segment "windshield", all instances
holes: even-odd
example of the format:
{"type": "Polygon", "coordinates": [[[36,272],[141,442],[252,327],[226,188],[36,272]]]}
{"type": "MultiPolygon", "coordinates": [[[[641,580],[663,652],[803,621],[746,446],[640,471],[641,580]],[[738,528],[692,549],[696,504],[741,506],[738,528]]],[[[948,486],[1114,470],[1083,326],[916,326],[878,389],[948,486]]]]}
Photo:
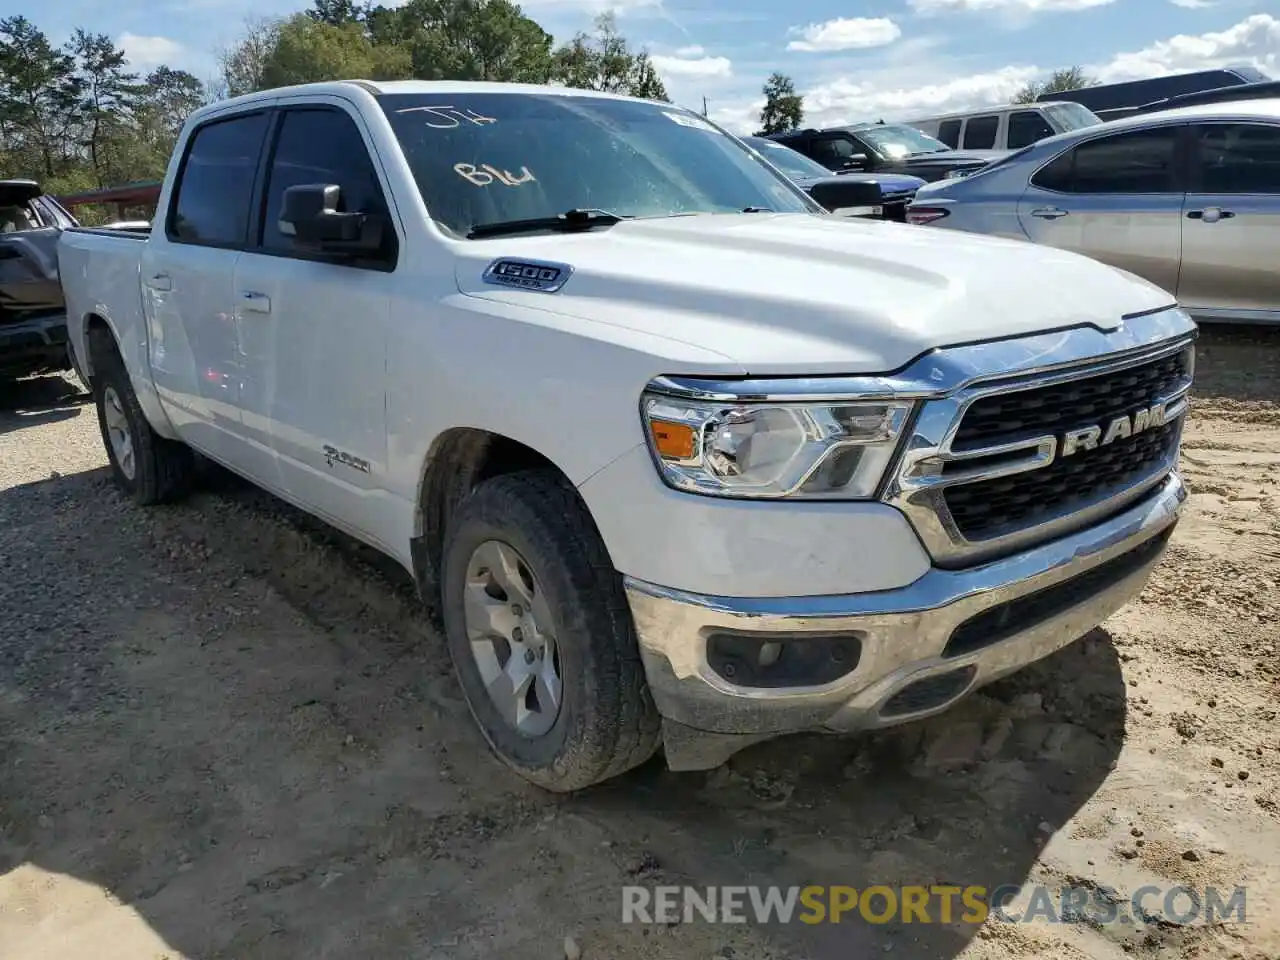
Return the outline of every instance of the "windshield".
{"type": "Polygon", "coordinates": [[[951,151],[950,147],[938,140],[912,127],[902,124],[876,124],[853,128],[859,137],[867,141],[880,153],[892,159],[915,154],[951,151]]]}
{"type": "Polygon", "coordinates": [[[1088,127],[1102,123],[1101,119],[1089,109],[1080,104],[1072,102],[1062,102],[1045,105],[1045,111],[1055,122],[1061,132],[1068,132],[1072,130],[1088,127]]]}
{"type": "Polygon", "coordinates": [[[549,94],[389,93],[379,97],[432,218],[456,234],[465,235],[480,225],[558,216],[572,210],[598,210],[624,217],[660,217],[696,213],[732,213],[763,209],[785,212],[819,212],[807,196],[732,138],[697,115],[674,106],[598,97],[549,94]]]}
{"type": "Polygon", "coordinates": [[[795,150],[775,141],[759,137],[745,137],[744,141],[757,150],[771,163],[780,169],[790,177],[806,179],[832,177],[832,171],[795,150]]]}

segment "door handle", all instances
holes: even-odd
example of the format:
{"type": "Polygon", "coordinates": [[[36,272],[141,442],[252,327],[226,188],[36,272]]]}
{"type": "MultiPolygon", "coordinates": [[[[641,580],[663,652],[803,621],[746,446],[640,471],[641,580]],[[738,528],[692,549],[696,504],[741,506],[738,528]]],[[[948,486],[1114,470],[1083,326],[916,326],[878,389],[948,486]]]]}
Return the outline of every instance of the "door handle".
{"type": "Polygon", "coordinates": [[[1031,210],[1030,215],[1041,219],[1052,220],[1067,216],[1069,212],[1055,207],[1042,207],[1031,210]]]}
{"type": "Polygon", "coordinates": [[[148,288],[159,291],[170,291],[172,288],[172,281],[170,276],[166,274],[156,274],[146,278],[145,283],[148,288]]]}
{"type": "Polygon", "coordinates": [[[252,291],[245,291],[240,294],[242,309],[246,312],[267,313],[271,313],[271,305],[270,298],[264,294],[252,291]]]}
{"type": "Polygon", "coordinates": [[[1213,223],[1220,220],[1233,218],[1235,215],[1234,211],[1224,210],[1218,207],[1208,207],[1202,210],[1192,210],[1187,213],[1187,218],[1195,220],[1200,220],[1206,223],[1213,223]]]}

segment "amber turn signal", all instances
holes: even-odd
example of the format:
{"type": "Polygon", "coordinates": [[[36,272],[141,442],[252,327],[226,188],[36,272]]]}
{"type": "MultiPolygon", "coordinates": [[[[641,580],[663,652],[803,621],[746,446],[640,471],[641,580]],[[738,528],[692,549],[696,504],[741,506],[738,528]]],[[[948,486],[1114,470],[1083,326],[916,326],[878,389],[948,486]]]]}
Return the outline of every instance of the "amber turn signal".
{"type": "Polygon", "coordinates": [[[696,435],[694,429],[686,424],[654,419],[649,423],[655,449],[665,459],[688,460],[694,456],[696,449],[696,435]]]}

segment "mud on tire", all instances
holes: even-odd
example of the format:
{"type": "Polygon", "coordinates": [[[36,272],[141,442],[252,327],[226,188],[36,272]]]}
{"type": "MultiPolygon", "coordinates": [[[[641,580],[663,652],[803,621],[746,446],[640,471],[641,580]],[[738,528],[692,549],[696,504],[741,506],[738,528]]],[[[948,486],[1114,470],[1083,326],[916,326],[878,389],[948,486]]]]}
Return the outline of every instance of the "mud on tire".
{"type": "MultiPolygon", "coordinates": [[[[447,531],[443,562],[442,601],[447,640],[454,666],[471,711],[494,753],[521,776],[553,792],[573,791],[606,780],[644,762],[656,752],[660,739],[660,719],[646,683],[632,621],[619,574],[614,569],[590,515],[572,487],[553,470],[530,470],[500,476],[482,483],[459,505],[447,531]],[[475,591],[484,589],[501,603],[519,599],[526,586],[546,603],[541,615],[551,621],[537,633],[550,634],[561,691],[556,711],[522,732],[490,693],[471,642],[477,631],[474,611],[469,635],[467,602],[489,604],[475,591]],[[493,543],[506,545],[514,588],[510,598],[498,587],[484,587],[485,557],[495,557],[493,543]]],[[[536,650],[500,641],[510,657],[521,651],[530,663],[540,662],[536,650]]],[[[496,608],[489,611],[501,620],[507,612],[496,608]]]]}

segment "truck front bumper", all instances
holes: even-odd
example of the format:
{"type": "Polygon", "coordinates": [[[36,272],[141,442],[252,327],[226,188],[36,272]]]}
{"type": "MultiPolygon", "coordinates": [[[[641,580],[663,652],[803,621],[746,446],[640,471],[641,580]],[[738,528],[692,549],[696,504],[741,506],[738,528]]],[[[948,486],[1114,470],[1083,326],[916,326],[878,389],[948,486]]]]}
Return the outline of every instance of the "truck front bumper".
{"type": "Polygon", "coordinates": [[[906,588],[859,594],[792,598],[733,598],[691,594],[627,578],[625,584],[651,692],[666,724],[668,762],[675,770],[712,767],[751,741],[802,730],[852,731],[891,725],[938,713],[979,687],[1045,657],[1089,632],[1141,591],[1172,533],[1187,490],[1176,472],[1138,504],[1086,530],[1000,560],[963,570],[932,569],[906,588]],[[788,644],[802,643],[790,669],[768,671],[760,663],[783,664],[788,644]],[[821,677],[824,683],[804,685],[805,677],[821,677]]]}

